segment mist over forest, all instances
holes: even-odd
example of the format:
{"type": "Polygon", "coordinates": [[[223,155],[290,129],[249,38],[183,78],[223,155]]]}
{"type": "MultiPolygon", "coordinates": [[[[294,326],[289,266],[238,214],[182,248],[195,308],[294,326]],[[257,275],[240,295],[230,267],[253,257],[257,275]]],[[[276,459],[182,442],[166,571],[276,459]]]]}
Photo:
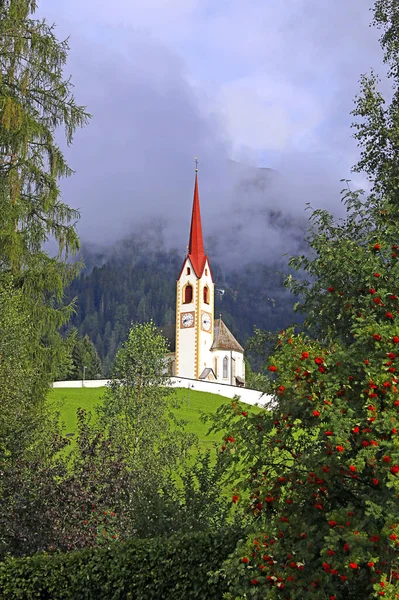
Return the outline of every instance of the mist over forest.
{"type": "MultiPolygon", "coordinates": [[[[280,205],[272,200],[278,184],[278,174],[269,169],[255,169],[232,162],[228,165],[237,178],[231,207],[225,222],[220,218],[210,223],[202,211],[206,252],[210,258],[215,284],[215,315],[222,314],[223,319],[244,346],[256,327],[273,331],[284,328],[294,320],[293,307],[294,299],[283,286],[284,278],[289,272],[288,259],[291,253],[302,253],[306,250],[305,235],[308,224],[307,215],[297,218],[289,212],[283,201],[280,205]],[[207,231],[205,223],[209,224],[211,232],[207,231]]],[[[175,315],[175,290],[176,282],[187,248],[177,247],[168,234],[168,218],[149,220],[140,228],[112,245],[84,244],[80,255],[86,266],[80,276],[70,287],[69,296],[78,298],[78,307],[72,322],[83,336],[88,334],[104,363],[105,372],[109,372],[115,354],[127,335],[131,322],[144,322],[150,319],[168,331],[173,346],[175,315]]],[[[185,234],[188,242],[191,202],[187,204],[185,234]]]]}

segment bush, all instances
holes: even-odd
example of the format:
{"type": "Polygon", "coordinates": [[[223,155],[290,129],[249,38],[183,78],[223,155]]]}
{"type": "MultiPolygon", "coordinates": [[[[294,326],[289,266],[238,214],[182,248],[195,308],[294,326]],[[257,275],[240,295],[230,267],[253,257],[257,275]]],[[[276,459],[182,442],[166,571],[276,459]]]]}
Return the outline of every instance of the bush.
{"type": "Polygon", "coordinates": [[[199,598],[220,599],[227,588],[223,580],[211,576],[211,572],[220,568],[223,562],[234,549],[242,533],[236,529],[226,529],[213,533],[206,532],[167,538],[145,539],[134,539],[105,548],[88,549],[62,554],[39,554],[19,559],[10,558],[0,564],[0,597],[4,600],[32,599],[36,598],[52,600],[83,600],[154,599],[182,600],[199,598]]]}

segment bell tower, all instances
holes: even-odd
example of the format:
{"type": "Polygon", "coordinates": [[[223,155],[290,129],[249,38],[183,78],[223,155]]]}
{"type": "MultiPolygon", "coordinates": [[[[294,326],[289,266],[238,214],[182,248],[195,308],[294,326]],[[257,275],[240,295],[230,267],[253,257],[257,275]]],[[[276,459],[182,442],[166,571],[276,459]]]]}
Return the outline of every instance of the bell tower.
{"type": "Polygon", "coordinates": [[[203,239],[198,186],[198,163],[196,159],[194,194],[188,252],[185,259],[177,282],[176,297],[176,357],[175,370],[176,376],[198,379],[205,368],[212,368],[213,360],[211,349],[213,343],[214,329],[214,284],[208,258],[205,254],[203,239]]]}

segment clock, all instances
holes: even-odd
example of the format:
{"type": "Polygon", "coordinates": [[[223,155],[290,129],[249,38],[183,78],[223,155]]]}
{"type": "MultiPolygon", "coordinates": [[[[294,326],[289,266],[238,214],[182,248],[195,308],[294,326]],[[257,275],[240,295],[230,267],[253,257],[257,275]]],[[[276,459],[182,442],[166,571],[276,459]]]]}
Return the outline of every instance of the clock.
{"type": "Polygon", "coordinates": [[[181,313],[181,326],[185,328],[193,327],[194,325],[194,313],[192,312],[181,313]]]}
{"type": "Polygon", "coordinates": [[[206,312],[202,312],[201,319],[201,321],[202,329],[209,332],[211,329],[212,322],[210,314],[206,312]]]}

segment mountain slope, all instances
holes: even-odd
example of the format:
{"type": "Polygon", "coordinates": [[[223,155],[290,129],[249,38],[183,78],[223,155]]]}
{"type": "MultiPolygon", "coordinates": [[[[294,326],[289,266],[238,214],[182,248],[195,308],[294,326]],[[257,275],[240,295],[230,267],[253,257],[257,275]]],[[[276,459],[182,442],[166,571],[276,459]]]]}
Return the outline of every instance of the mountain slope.
{"type": "MultiPolygon", "coordinates": [[[[92,268],[83,272],[72,284],[68,291],[69,297],[78,297],[78,309],[72,320],[72,325],[76,326],[82,335],[88,334],[94,342],[107,372],[112,364],[116,351],[126,338],[131,322],[143,322],[152,319],[158,326],[175,324],[175,308],[176,280],[182,264],[182,257],[174,250],[160,249],[156,251],[144,247],[142,242],[133,236],[105,254],[93,253],[86,248],[83,258],[92,268]],[[97,262],[100,266],[93,266],[97,262]]],[[[244,346],[254,327],[271,330],[281,329],[293,320],[292,308],[293,300],[282,285],[282,278],[276,265],[265,265],[258,262],[253,263],[234,269],[211,263],[215,281],[215,318],[221,313],[224,320],[233,333],[244,346]]]]}

